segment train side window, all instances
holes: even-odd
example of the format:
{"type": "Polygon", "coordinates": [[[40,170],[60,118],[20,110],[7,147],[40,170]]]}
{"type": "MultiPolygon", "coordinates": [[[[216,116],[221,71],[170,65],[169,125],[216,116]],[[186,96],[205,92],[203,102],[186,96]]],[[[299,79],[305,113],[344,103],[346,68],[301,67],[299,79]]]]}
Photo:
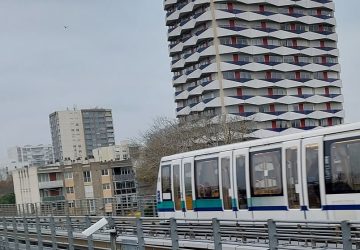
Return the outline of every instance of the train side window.
{"type": "Polygon", "coordinates": [[[173,168],[173,175],[174,173],[173,179],[174,185],[174,194],[175,210],[181,210],[181,198],[180,181],[180,166],[178,165],[174,165],[173,168]]]}
{"type": "Polygon", "coordinates": [[[360,138],[350,138],[352,139],[325,142],[325,172],[326,192],[329,194],[354,193],[360,192],[360,154],[359,156],[360,148],[360,138]]]}
{"type": "Polygon", "coordinates": [[[251,188],[252,196],[256,197],[271,196],[279,196],[283,195],[282,178],[281,150],[282,149],[273,149],[271,150],[251,153],[251,188]]]}
{"type": "Polygon", "coordinates": [[[218,162],[218,158],[211,158],[213,159],[208,159],[195,161],[195,165],[196,197],[198,199],[205,199],[220,198],[219,187],[219,177],[218,162]]]}
{"type": "Polygon", "coordinates": [[[294,148],[287,148],[286,151],[286,176],[287,184],[288,198],[289,208],[292,209],[296,209],[300,208],[300,203],[299,190],[297,190],[299,187],[298,166],[298,150],[295,146],[294,148]]]}
{"type": "Polygon", "coordinates": [[[318,144],[315,144],[311,145],[307,145],[306,148],[306,166],[307,186],[308,190],[309,208],[321,208],[320,186],[319,183],[319,149],[318,144]]]}
{"type": "Polygon", "coordinates": [[[189,210],[193,210],[193,209],[192,200],[193,202],[192,193],[192,180],[191,176],[192,176],[191,168],[191,164],[189,163],[185,163],[184,166],[184,175],[185,193],[185,198],[186,208],[189,210]]]}
{"type": "Polygon", "coordinates": [[[224,157],[226,158],[221,158],[221,169],[222,183],[223,201],[224,205],[224,209],[227,210],[232,209],[232,202],[230,194],[231,187],[230,172],[230,158],[228,157],[224,157]]]}
{"type": "Polygon", "coordinates": [[[165,165],[161,167],[161,175],[162,193],[162,197],[163,201],[167,201],[172,200],[171,189],[172,188],[171,183],[171,165],[165,165]]]}
{"type": "Polygon", "coordinates": [[[246,165],[245,156],[240,155],[242,156],[236,156],[236,173],[238,200],[238,208],[241,209],[246,209],[248,208],[247,203],[246,184],[246,174],[245,169],[246,165]]]}

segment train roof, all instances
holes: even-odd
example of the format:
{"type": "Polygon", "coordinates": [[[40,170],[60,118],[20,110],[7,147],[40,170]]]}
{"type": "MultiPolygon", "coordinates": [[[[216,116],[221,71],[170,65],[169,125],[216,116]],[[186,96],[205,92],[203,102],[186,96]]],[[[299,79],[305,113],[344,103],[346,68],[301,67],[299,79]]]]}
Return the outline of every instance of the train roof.
{"type": "Polygon", "coordinates": [[[308,131],[295,133],[287,135],[282,135],[269,138],[259,139],[236,143],[214,147],[192,151],[166,156],[161,159],[161,162],[165,162],[169,161],[183,158],[192,157],[196,155],[205,155],[219,152],[224,151],[229,151],[237,149],[247,148],[259,146],[264,146],[283,142],[320,136],[339,133],[344,132],[348,132],[356,130],[360,130],[360,122],[352,123],[340,125],[333,126],[324,128],[318,128],[308,131]]]}

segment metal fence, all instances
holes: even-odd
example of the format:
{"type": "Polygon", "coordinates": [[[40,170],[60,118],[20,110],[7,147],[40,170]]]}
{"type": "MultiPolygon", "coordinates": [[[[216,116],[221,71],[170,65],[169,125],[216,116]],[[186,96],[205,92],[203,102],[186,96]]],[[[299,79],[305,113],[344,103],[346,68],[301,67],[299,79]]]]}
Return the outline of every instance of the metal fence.
{"type": "Polygon", "coordinates": [[[156,196],[120,195],[113,198],[92,199],[80,200],[66,200],[46,202],[11,205],[0,205],[0,216],[88,216],[86,215],[95,216],[130,216],[157,217],[156,200],[156,196]]]}
{"type": "Polygon", "coordinates": [[[121,244],[122,249],[137,249],[144,250],[146,246],[158,249],[206,249],[210,248],[218,250],[227,249],[236,249],[240,246],[244,249],[268,249],[272,250],[287,249],[342,249],[347,250],[360,249],[360,222],[323,222],[279,221],[221,220],[217,219],[207,220],[197,220],[149,218],[119,217],[107,217],[110,225],[88,238],[79,233],[94,223],[102,217],[79,216],[73,217],[51,216],[49,217],[3,217],[0,221],[0,246],[6,249],[31,249],[33,245],[42,250],[45,243],[51,249],[83,249],[80,247],[85,245],[85,249],[102,249],[98,245],[102,242],[104,248],[118,249],[121,244]]]}

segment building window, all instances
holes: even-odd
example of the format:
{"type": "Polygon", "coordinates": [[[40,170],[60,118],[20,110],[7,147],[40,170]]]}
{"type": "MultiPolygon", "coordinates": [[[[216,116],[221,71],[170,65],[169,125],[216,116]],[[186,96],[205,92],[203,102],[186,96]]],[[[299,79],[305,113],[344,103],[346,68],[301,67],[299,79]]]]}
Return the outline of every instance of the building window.
{"type": "Polygon", "coordinates": [[[73,179],[73,172],[65,172],[64,174],[64,178],[67,179],[73,179]]]}
{"type": "Polygon", "coordinates": [[[113,202],[113,198],[104,198],[103,200],[104,204],[112,204],[113,202]]]}
{"type": "Polygon", "coordinates": [[[107,183],[102,185],[103,186],[103,190],[110,190],[111,188],[110,183],[107,183]]]}
{"type": "Polygon", "coordinates": [[[199,160],[195,162],[195,166],[196,198],[199,199],[217,199],[220,197],[219,188],[219,175],[218,158],[213,158],[211,159],[199,160]]]}
{"type": "Polygon", "coordinates": [[[70,208],[74,208],[75,206],[75,205],[74,201],[69,201],[68,204],[69,209],[70,208]]]}
{"type": "Polygon", "coordinates": [[[108,176],[109,174],[109,173],[108,169],[103,169],[102,172],[102,176],[108,176]]]}
{"type": "Polygon", "coordinates": [[[360,138],[359,137],[355,138],[351,138],[343,139],[335,141],[329,141],[325,143],[325,171],[326,193],[329,194],[356,193],[360,193],[360,171],[359,167],[360,163],[360,158],[359,154],[360,150],[360,138]]]}
{"type": "Polygon", "coordinates": [[[252,196],[256,197],[269,196],[280,196],[283,194],[282,179],[281,149],[273,149],[267,151],[255,152],[251,154],[251,167],[250,171],[251,175],[251,188],[252,196]]]}
{"type": "Polygon", "coordinates": [[[83,172],[84,182],[91,182],[91,172],[89,171],[85,171],[83,172]]]}
{"type": "Polygon", "coordinates": [[[66,193],[69,194],[73,194],[74,192],[74,187],[66,187],[66,193]]]}

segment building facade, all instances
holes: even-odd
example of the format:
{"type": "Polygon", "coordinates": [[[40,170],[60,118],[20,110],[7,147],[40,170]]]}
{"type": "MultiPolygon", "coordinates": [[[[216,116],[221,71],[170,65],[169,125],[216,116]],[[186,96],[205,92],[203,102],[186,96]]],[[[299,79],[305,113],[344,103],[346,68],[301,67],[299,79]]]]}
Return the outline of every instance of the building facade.
{"type": "Polygon", "coordinates": [[[96,162],[113,161],[120,161],[129,159],[130,155],[130,152],[129,145],[128,141],[123,141],[118,145],[111,146],[105,147],[101,147],[93,150],[93,155],[96,162]]]}
{"type": "Polygon", "coordinates": [[[111,110],[107,109],[88,109],[84,110],[75,110],[57,111],[49,115],[52,140],[54,149],[55,161],[63,162],[67,160],[75,161],[88,159],[93,157],[92,150],[99,147],[110,146],[115,144],[113,123],[111,110]]]}
{"type": "Polygon", "coordinates": [[[54,163],[54,154],[52,145],[43,145],[42,144],[35,146],[29,145],[12,147],[8,149],[8,161],[18,167],[27,166],[43,166],[54,163]]]}
{"type": "Polygon", "coordinates": [[[50,127],[54,152],[55,162],[62,162],[66,160],[84,160],[86,157],[86,152],[84,135],[82,118],[81,111],[77,110],[69,110],[65,111],[58,111],[53,113],[49,115],[50,123],[50,127]]]}
{"type": "Polygon", "coordinates": [[[176,115],[183,121],[199,116],[227,116],[256,121],[256,136],[264,137],[295,132],[299,130],[310,129],[320,126],[328,126],[342,123],[344,118],[343,97],[341,93],[340,66],[338,61],[337,36],[335,29],[334,4],[332,0],[269,0],[265,1],[249,0],[164,0],[164,7],[166,11],[166,24],[168,28],[169,51],[172,59],[173,85],[175,89],[176,115]]]}
{"type": "Polygon", "coordinates": [[[16,198],[16,204],[21,206],[23,205],[32,204],[32,210],[35,204],[40,209],[46,208],[50,206],[59,213],[65,210],[71,214],[113,214],[118,210],[133,206],[136,201],[136,195],[135,176],[133,171],[132,164],[130,160],[124,161],[74,163],[67,165],[63,165],[55,164],[44,167],[24,167],[13,171],[14,190],[16,198]]]}
{"type": "Polygon", "coordinates": [[[115,145],[114,131],[112,113],[111,109],[87,109],[85,110],[81,110],[82,114],[82,118],[84,127],[84,133],[86,149],[87,156],[93,156],[93,149],[109,146],[115,145]]]}

